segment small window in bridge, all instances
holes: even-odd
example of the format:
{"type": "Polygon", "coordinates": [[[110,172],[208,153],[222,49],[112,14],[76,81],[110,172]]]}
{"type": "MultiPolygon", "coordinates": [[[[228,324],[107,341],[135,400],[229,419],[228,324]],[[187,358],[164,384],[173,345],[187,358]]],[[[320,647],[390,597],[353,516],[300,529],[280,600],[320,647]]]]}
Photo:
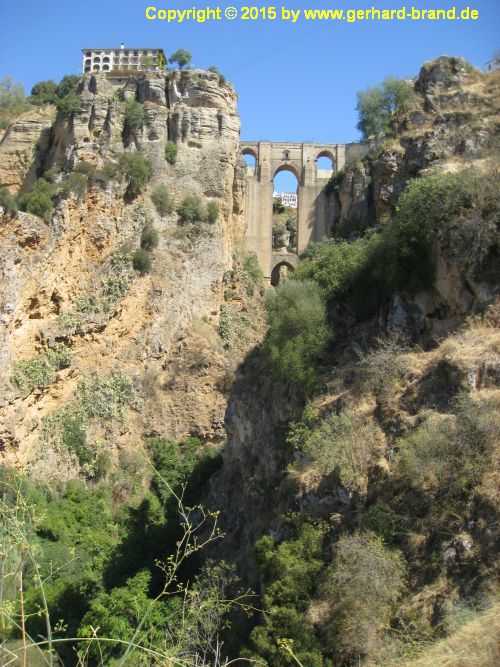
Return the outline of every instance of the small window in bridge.
{"type": "Polygon", "coordinates": [[[254,155],[249,153],[243,155],[243,158],[248,168],[252,169],[254,170],[256,166],[256,159],[254,155]]]}
{"type": "Polygon", "coordinates": [[[318,158],[316,163],[316,167],[318,171],[332,171],[334,168],[333,160],[329,156],[323,155],[318,158]]]}

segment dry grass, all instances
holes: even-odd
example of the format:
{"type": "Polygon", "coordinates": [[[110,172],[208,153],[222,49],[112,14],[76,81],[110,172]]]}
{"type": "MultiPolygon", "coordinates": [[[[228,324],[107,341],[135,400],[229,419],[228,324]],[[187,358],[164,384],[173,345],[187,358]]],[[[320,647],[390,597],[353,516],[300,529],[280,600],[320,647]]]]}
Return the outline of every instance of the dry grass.
{"type": "Polygon", "coordinates": [[[499,602],[473,620],[460,628],[450,636],[431,646],[423,655],[416,659],[408,662],[400,662],[399,665],[410,667],[490,667],[500,664],[500,653],[498,641],[500,634],[500,604],[499,602]]]}

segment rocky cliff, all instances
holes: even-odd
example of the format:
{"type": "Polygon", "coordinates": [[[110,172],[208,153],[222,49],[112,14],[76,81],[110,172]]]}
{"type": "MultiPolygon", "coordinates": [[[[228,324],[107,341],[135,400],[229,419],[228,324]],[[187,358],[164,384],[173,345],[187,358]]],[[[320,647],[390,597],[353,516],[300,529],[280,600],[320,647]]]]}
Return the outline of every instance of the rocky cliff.
{"type": "Polygon", "coordinates": [[[234,90],[210,72],[192,71],[135,78],[113,85],[102,75],[85,76],[79,87],[80,110],[70,115],[48,107],[21,115],[7,131],[0,145],[0,184],[15,194],[27,192],[37,178],[51,169],[58,184],[63,184],[79,163],[88,163],[97,169],[123,152],[138,152],[150,160],[154,172],[146,192],[131,200],[123,176],[90,188],[83,194],[56,197],[52,220],[47,224],[29,212],[3,218],[1,229],[1,375],[0,438],[4,461],[20,466],[36,463],[43,475],[73,476],[78,470],[74,456],[46,452],[56,446],[45,436],[47,420],[60,407],[73,402],[83,379],[109,377],[118,369],[129,377],[142,407],[130,414],[118,431],[103,423],[94,425],[93,443],[108,442],[116,450],[139,442],[144,435],[160,434],[178,439],[189,433],[201,435],[205,441],[219,442],[224,438],[223,419],[225,406],[223,391],[218,389],[233,362],[214,331],[223,299],[223,278],[232,265],[232,255],[242,231],[242,184],[238,161],[239,120],[234,90]],[[179,225],[177,213],[159,215],[149,196],[158,184],[167,185],[173,209],[189,194],[218,203],[219,215],[215,224],[179,225]],[[61,342],[74,353],[74,362],[59,371],[47,386],[31,386],[23,391],[10,380],[21,363],[44,358],[44,351],[61,342]],[[143,276],[120,264],[120,253],[139,246],[143,226],[153,226],[159,234],[159,246],[154,250],[152,272],[143,276]],[[143,106],[145,120],[141,126],[130,130],[124,121],[126,100],[134,99],[143,106]],[[175,142],[178,154],[173,165],[165,160],[166,141],[175,142]],[[192,368],[184,379],[178,367],[192,368]]]}

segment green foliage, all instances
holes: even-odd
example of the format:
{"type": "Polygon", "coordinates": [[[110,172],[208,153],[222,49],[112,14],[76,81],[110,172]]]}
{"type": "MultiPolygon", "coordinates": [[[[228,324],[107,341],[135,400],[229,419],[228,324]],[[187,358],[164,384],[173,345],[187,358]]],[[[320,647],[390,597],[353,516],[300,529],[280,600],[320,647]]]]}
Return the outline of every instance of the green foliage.
{"type": "Polygon", "coordinates": [[[150,160],[138,152],[126,152],[119,155],[119,164],[122,171],[128,179],[128,193],[133,197],[137,196],[145,189],[153,174],[153,169],[150,160]]]}
{"type": "Polygon", "coordinates": [[[328,648],[333,651],[339,664],[348,664],[352,661],[375,656],[388,626],[396,603],[404,590],[405,574],[404,558],[398,552],[388,549],[380,538],[371,533],[357,532],[351,535],[342,535],[336,545],[334,559],[328,568],[323,593],[330,601],[331,609],[331,618],[326,636],[328,648]]]}
{"type": "Polygon", "coordinates": [[[15,198],[12,196],[6,188],[0,188],[0,205],[4,210],[4,214],[10,217],[15,216],[18,210],[15,198]]]}
{"type": "Polygon", "coordinates": [[[16,367],[15,371],[11,377],[11,381],[18,386],[21,391],[30,391],[36,388],[43,390],[55,381],[56,371],[70,366],[75,361],[75,356],[73,352],[62,343],[55,343],[52,347],[48,348],[38,356],[28,360],[21,361],[16,367]]]}
{"type": "Polygon", "coordinates": [[[253,283],[257,284],[261,284],[263,280],[263,273],[259,265],[257,256],[252,253],[246,253],[243,257],[243,270],[253,283]]]}
{"type": "Polygon", "coordinates": [[[37,82],[31,89],[31,96],[29,101],[33,104],[37,105],[56,104],[59,98],[57,94],[58,84],[52,80],[37,82]]]}
{"type": "MultiPolygon", "coordinates": [[[[130,640],[134,637],[136,629],[146,612],[148,620],[144,630],[134,639],[145,645],[161,644],[164,636],[164,628],[167,621],[167,609],[165,603],[151,600],[148,594],[151,581],[151,572],[143,570],[128,580],[124,586],[112,589],[109,593],[103,591],[93,599],[88,612],[84,616],[78,634],[83,637],[92,637],[92,629],[98,627],[101,636],[114,638],[124,641],[130,640]]],[[[90,644],[89,652],[92,658],[106,664],[111,664],[112,659],[123,653],[123,645],[119,643],[107,642],[103,645],[90,644]]],[[[87,646],[81,652],[87,654],[87,646]]]]}
{"type": "Polygon", "coordinates": [[[165,216],[173,211],[173,207],[168,187],[164,184],[160,184],[155,188],[151,194],[151,198],[158,212],[161,216],[165,216]]]}
{"type": "Polygon", "coordinates": [[[262,624],[253,629],[250,636],[251,650],[243,652],[242,656],[246,658],[263,658],[274,667],[287,667],[292,664],[289,655],[279,646],[279,639],[293,640],[293,650],[300,664],[304,667],[322,667],[328,664],[323,657],[320,644],[306,618],[310,598],[314,592],[323,563],[322,558],[322,531],[318,527],[305,523],[298,530],[295,538],[276,544],[272,537],[264,536],[256,542],[256,557],[263,589],[263,601],[264,619],[262,624]]]}
{"type": "Polygon", "coordinates": [[[78,198],[82,198],[86,195],[88,186],[88,177],[83,173],[74,171],[74,172],[69,174],[67,178],[62,182],[59,193],[63,198],[67,198],[72,194],[78,198]]]}
{"type": "Polygon", "coordinates": [[[73,92],[72,92],[57,101],[57,109],[65,114],[72,115],[76,113],[80,110],[81,106],[81,101],[79,95],[73,92]]]}
{"type": "Polygon", "coordinates": [[[138,271],[142,275],[150,272],[152,265],[151,257],[148,251],[142,248],[137,248],[134,252],[132,258],[132,262],[134,270],[138,271]]]}
{"type": "Polygon", "coordinates": [[[330,336],[326,323],[326,310],[321,291],[317,284],[311,281],[298,281],[292,280],[281,285],[274,291],[269,292],[266,299],[266,307],[269,330],[265,345],[272,373],[279,379],[289,382],[309,385],[316,377],[315,363],[325,353],[330,336]]]}
{"type": "Polygon", "coordinates": [[[165,149],[165,160],[171,165],[175,164],[177,156],[178,148],[176,143],[170,140],[166,142],[165,149]]]}
{"type": "Polygon", "coordinates": [[[124,119],[126,131],[132,132],[141,128],[146,123],[146,115],[144,106],[134,99],[126,101],[124,119]]]}
{"type": "Polygon", "coordinates": [[[94,170],[91,176],[92,181],[96,183],[102,187],[106,187],[111,179],[115,179],[119,175],[120,169],[119,165],[115,163],[109,161],[104,163],[101,169],[94,170]]]}
{"type": "Polygon", "coordinates": [[[358,92],[357,99],[358,122],[357,127],[361,132],[363,139],[375,138],[390,131],[392,119],[411,110],[417,104],[413,86],[407,81],[389,77],[380,85],[358,92]]]}
{"type": "Polygon", "coordinates": [[[491,453],[500,434],[500,423],[487,405],[477,403],[465,395],[461,395],[454,404],[452,414],[444,416],[439,415],[431,416],[407,436],[398,441],[399,452],[396,462],[396,469],[420,488],[426,484],[438,491],[441,497],[468,494],[479,484],[484,473],[488,469],[491,453]]]}
{"type": "Polygon", "coordinates": [[[89,162],[85,161],[79,161],[74,168],[74,172],[85,175],[88,179],[92,178],[95,172],[95,166],[89,162]]]}
{"type": "Polygon", "coordinates": [[[150,224],[146,224],[143,229],[141,233],[141,248],[149,252],[153,250],[158,247],[159,241],[159,236],[157,230],[150,224]]]}
{"type": "Polygon", "coordinates": [[[352,243],[329,239],[319,244],[311,244],[302,256],[303,260],[295,272],[295,278],[315,280],[322,288],[331,304],[346,306],[360,315],[368,316],[397,291],[403,291],[412,295],[433,285],[434,269],[432,247],[436,241],[455,250],[458,264],[466,270],[472,270],[481,263],[494,246],[496,228],[500,219],[498,191],[489,185],[493,178],[489,173],[479,177],[469,172],[456,173],[435,173],[425,178],[411,180],[399,200],[396,213],[389,219],[384,221],[382,234],[369,233],[352,243]],[[465,248],[473,248],[473,254],[467,253],[465,248]]]}
{"type": "Polygon", "coordinates": [[[209,201],[207,205],[207,221],[212,224],[216,222],[219,214],[219,207],[217,202],[213,201],[209,201]]]}
{"type": "Polygon", "coordinates": [[[26,100],[22,84],[14,82],[11,77],[5,76],[0,82],[0,129],[6,128],[15,118],[29,109],[29,105],[26,100]]]}
{"type": "Polygon", "coordinates": [[[38,178],[30,190],[19,199],[19,205],[22,210],[41,217],[46,223],[50,222],[51,216],[53,209],[53,201],[57,193],[56,187],[42,178],[38,178]]]}
{"type": "Polygon", "coordinates": [[[76,75],[65,75],[61,80],[58,85],[57,90],[57,95],[62,99],[71,94],[76,92],[77,87],[80,80],[80,76],[76,75]]]}
{"type": "Polygon", "coordinates": [[[192,59],[192,54],[187,50],[183,49],[179,49],[171,55],[168,59],[169,64],[177,63],[180,69],[181,69],[190,63],[192,59]]]}
{"type": "Polygon", "coordinates": [[[192,222],[204,220],[206,215],[201,201],[199,197],[195,195],[185,197],[177,211],[180,217],[183,222],[192,222]]]}

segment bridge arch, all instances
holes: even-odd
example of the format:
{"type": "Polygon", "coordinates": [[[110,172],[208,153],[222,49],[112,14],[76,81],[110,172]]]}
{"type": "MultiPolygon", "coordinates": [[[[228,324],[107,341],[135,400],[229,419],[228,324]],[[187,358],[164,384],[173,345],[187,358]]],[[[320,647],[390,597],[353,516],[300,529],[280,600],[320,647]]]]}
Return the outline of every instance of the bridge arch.
{"type": "Polygon", "coordinates": [[[287,260],[282,260],[277,263],[274,266],[271,273],[271,285],[276,286],[283,282],[287,281],[288,274],[293,272],[295,270],[295,266],[291,262],[287,260]]]}
{"type": "Polygon", "coordinates": [[[292,163],[285,162],[285,163],[279,165],[275,168],[272,177],[273,182],[275,178],[281,172],[287,171],[293,174],[297,178],[297,182],[300,183],[300,174],[297,166],[292,163]]]}

